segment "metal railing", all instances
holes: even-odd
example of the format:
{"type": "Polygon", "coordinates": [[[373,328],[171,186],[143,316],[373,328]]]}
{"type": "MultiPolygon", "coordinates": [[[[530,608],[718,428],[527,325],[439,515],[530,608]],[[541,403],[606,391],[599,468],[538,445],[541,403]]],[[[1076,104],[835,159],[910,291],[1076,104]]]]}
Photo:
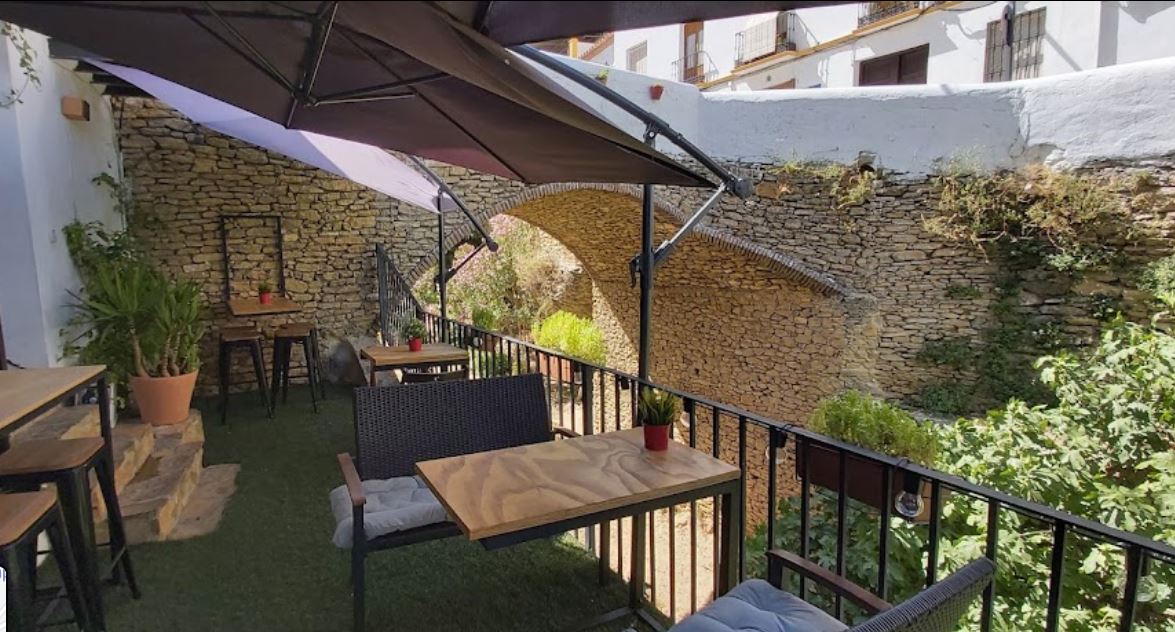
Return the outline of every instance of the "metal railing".
{"type": "Polygon", "coordinates": [[[888,2],[868,2],[859,4],[858,28],[862,28],[887,18],[920,8],[923,3],[916,1],[890,1],[888,2]]]}
{"type": "Polygon", "coordinates": [[[410,285],[401,275],[384,246],[377,243],[375,253],[378,290],[379,312],[379,330],[384,341],[391,344],[404,322],[412,318],[416,318],[421,308],[413,293],[410,285]]]}
{"type": "MultiPolygon", "coordinates": [[[[947,500],[972,502],[987,522],[980,553],[1000,564],[1002,546],[1015,547],[1023,523],[1048,546],[1047,601],[1042,629],[1058,631],[1064,583],[1081,573],[1071,555],[1082,541],[1111,545],[1120,551],[1122,579],[1118,598],[1091,607],[1113,606],[1122,610],[1117,629],[1126,632],[1134,628],[1142,581],[1156,563],[1175,570],[1175,547],[964,480],[958,477],[823,436],[798,425],[772,419],[684,391],[640,380],[632,374],[582,361],[509,337],[419,310],[432,338],[467,348],[470,354],[473,378],[537,372],[545,374],[553,423],[586,435],[632,427],[639,388],[644,385],[671,393],[681,399],[683,415],[672,431],[677,439],[741,467],[743,474],[742,542],[737,552],[740,577],[745,577],[766,548],[778,548],[789,539],[800,556],[824,563],[841,576],[847,576],[851,544],[856,551],[862,537],[872,540],[865,566],[876,570],[868,587],[884,600],[894,596],[889,565],[894,562],[894,519],[901,517],[920,535],[923,585],[931,585],[950,571],[941,558],[947,500]],[[850,512],[860,511],[863,499],[871,494],[882,499],[873,513],[875,533],[847,532],[850,512]],[[927,500],[916,515],[894,516],[893,496],[914,489],[927,500]],[[777,521],[783,501],[798,513],[797,533],[783,534],[777,521]],[[848,473],[861,465],[872,469],[862,488],[848,473]],[[834,515],[834,526],[817,524],[820,503],[834,515]],[[747,517],[765,524],[752,536],[747,517]],[[830,543],[816,536],[835,532],[830,543]],[[748,493],[748,485],[760,488],[757,493],[748,493]]],[[[706,604],[717,585],[719,532],[714,523],[717,499],[675,507],[648,521],[648,599],[671,619],[679,619],[706,604]]],[[[581,540],[592,553],[608,560],[615,573],[625,579],[625,520],[620,520],[605,531],[597,527],[583,532],[581,540]]],[[[979,614],[979,629],[991,631],[1003,579],[1000,575],[983,596],[979,614]]],[[[386,298],[381,290],[381,323],[402,316],[415,299],[394,296],[403,289],[392,289],[386,298]]],[[[847,615],[840,597],[823,596],[838,619],[847,615]]],[[[816,592],[801,579],[796,592],[809,600],[816,592]]],[[[388,288],[408,288],[401,280],[388,288]]]]}
{"type": "Polygon", "coordinates": [[[735,66],[741,65],[786,50],[794,51],[797,47],[796,42],[796,15],[790,12],[780,12],[775,19],[764,21],[736,34],[736,51],[735,66]]]}
{"type": "Polygon", "coordinates": [[[706,51],[699,50],[672,62],[673,75],[677,81],[692,84],[704,83],[717,78],[717,69],[709,55],[706,51]]]}

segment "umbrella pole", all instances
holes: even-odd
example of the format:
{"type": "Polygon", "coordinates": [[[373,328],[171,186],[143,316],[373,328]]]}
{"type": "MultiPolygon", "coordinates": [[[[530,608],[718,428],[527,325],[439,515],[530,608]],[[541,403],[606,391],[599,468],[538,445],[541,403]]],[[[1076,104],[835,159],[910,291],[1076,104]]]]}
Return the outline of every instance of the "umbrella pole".
{"type": "Polygon", "coordinates": [[[440,195],[438,197],[437,232],[438,262],[438,284],[441,321],[440,338],[439,342],[447,342],[448,337],[446,334],[448,325],[447,316],[447,300],[446,291],[448,267],[444,242],[444,213],[440,195]]]}
{"type": "MultiPolygon", "coordinates": [[[[648,381],[650,372],[650,353],[653,300],[654,264],[653,240],[654,236],[654,192],[652,184],[644,184],[642,200],[641,250],[639,256],[640,288],[638,378],[643,381],[648,381]]],[[[646,144],[653,145],[656,137],[656,132],[651,126],[646,129],[644,139],[646,144]]]]}

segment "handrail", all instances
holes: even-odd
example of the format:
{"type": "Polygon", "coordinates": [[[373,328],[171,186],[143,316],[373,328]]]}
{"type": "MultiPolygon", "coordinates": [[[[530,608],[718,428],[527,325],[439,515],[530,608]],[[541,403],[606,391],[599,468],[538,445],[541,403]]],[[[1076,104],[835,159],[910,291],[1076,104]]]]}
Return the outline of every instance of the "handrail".
{"type": "MultiPolygon", "coordinates": [[[[670,387],[648,380],[642,380],[630,373],[578,359],[527,341],[486,330],[452,319],[446,319],[447,323],[481,335],[490,335],[507,342],[645,386],[667,392],[693,404],[716,410],[721,414],[746,420],[759,426],[794,435],[812,443],[821,444],[864,460],[907,472],[954,490],[996,502],[1002,506],[1022,514],[1057,525],[1068,525],[1090,536],[1118,545],[1137,546],[1152,557],[1175,563],[1175,546],[1122,530],[1060,510],[974,483],[957,476],[913,463],[906,459],[889,456],[812,431],[799,425],[768,418],[741,408],[721,403],[683,390],[670,387]]],[[[438,315],[422,309],[422,314],[438,320],[438,315]]]]}

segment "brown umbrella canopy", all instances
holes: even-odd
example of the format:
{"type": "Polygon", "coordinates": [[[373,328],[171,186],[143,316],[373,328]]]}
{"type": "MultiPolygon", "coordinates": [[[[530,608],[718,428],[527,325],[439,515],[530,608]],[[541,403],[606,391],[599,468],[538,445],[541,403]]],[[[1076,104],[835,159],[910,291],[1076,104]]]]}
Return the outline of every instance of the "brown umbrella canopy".
{"type": "Polygon", "coordinates": [[[423,2],[2,2],[0,19],[46,34],[123,65],[136,67],[290,127],[346,138],[528,182],[589,181],[708,185],[706,180],[614,127],[521,59],[431,4],[423,2]]]}
{"type": "Polygon", "coordinates": [[[505,46],[590,34],[743,15],[825,5],[844,4],[848,2],[713,1],[656,2],[650,1],[576,1],[485,0],[479,1],[442,1],[437,4],[461,21],[505,46]]]}

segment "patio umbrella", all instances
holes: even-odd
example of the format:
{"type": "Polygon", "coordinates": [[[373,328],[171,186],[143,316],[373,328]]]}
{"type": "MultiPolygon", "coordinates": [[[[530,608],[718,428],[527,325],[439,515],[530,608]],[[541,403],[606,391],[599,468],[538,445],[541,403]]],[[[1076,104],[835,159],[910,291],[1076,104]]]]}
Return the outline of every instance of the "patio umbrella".
{"type": "Polygon", "coordinates": [[[439,186],[382,149],[373,146],[305,131],[287,129],[278,124],[149,73],[107,62],[88,60],[92,64],[136,86],[180,112],[190,120],[221,133],[276,152],[319,168],[395,198],[434,212],[438,209],[439,186]]]}
{"type": "Polygon", "coordinates": [[[693,186],[710,185],[705,179],[613,126],[538,70],[429,2],[372,3],[334,2],[0,2],[0,18],[72,44],[121,65],[138,68],[285,126],[375,145],[528,182],[644,182],[693,186]]]}
{"type": "Polygon", "coordinates": [[[505,46],[591,34],[654,26],[674,24],[825,5],[845,4],[849,2],[730,1],[636,2],[630,0],[614,1],[444,1],[436,3],[463,23],[505,46]]]}

